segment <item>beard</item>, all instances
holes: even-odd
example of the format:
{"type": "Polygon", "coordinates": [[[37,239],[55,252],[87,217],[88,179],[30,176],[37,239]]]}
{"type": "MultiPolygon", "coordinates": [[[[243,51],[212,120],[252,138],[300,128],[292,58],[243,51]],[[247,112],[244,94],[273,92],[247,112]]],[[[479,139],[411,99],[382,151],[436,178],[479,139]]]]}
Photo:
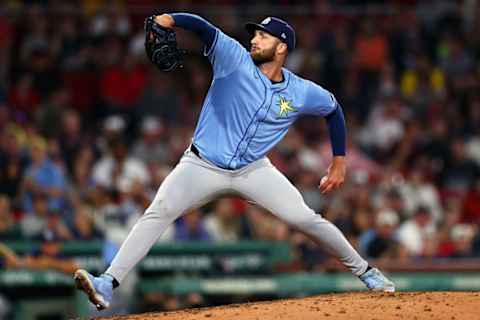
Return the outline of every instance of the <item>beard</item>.
{"type": "Polygon", "coordinates": [[[275,47],[267,49],[261,50],[251,51],[250,54],[254,63],[258,66],[262,64],[274,61],[275,51],[275,47]]]}

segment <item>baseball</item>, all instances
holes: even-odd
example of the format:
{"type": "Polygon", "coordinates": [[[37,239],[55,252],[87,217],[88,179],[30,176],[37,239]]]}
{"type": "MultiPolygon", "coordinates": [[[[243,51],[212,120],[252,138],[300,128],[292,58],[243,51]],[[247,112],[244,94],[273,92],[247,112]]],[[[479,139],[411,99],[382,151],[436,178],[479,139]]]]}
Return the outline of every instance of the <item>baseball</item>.
{"type": "Polygon", "coordinates": [[[329,177],[326,176],[322,177],[322,178],[320,182],[320,185],[323,185],[325,182],[326,184],[326,182],[328,178],[329,177]]]}

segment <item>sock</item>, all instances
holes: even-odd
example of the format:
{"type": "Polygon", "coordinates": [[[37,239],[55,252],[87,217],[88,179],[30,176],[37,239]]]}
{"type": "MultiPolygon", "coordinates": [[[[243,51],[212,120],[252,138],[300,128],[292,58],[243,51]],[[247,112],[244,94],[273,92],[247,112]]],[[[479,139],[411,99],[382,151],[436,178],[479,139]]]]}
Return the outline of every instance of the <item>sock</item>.
{"type": "Polygon", "coordinates": [[[102,274],[107,277],[111,280],[113,289],[117,288],[119,285],[119,283],[116,278],[111,275],[107,273],[104,273],[106,274],[102,274]]]}
{"type": "Polygon", "coordinates": [[[367,268],[364,273],[363,272],[360,276],[364,275],[365,273],[372,269],[373,268],[369,265],[368,264],[367,268]]]}

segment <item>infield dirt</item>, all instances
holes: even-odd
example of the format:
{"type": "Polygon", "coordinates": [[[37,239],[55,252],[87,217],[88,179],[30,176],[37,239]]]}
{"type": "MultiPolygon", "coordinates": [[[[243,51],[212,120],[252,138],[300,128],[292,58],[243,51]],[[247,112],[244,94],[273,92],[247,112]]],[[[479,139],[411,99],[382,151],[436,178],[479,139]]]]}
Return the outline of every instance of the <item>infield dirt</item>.
{"type": "Polygon", "coordinates": [[[229,305],[218,307],[181,310],[183,311],[153,313],[107,318],[102,318],[102,320],[220,320],[311,320],[315,319],[364,320],[409,319],[415,320],[430,319],[438,320],[480,319],[480,292],[423,292],[397,293],[391,294],[360,292],[357,293],[330,294],[298,299],[293,299],[253,303],[229,305]]]}

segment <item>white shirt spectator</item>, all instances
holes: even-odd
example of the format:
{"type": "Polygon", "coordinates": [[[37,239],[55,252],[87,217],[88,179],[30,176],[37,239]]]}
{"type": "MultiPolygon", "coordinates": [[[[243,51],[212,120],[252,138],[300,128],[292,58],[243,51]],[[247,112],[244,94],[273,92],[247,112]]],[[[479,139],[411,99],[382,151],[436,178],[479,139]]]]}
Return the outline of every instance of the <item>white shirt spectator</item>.
{"type": "Polygon", "coordinates": [[[473,160],[476,164],[480,166],[480,136],[476,136],[472,138],[467,141],[466,146],[466,150],[468,158],[473,160]]]}
{"type": "Polygon", "coordinates": [[[399,186],[399,191],[403,198],[405,202],[406,211],[412,215],[415,211],[415,210],[422,206],[428,208],[431,213],[434,222],[440,222],[443,218],[443,212],[440,201],[440,197],[438,191],[433,184],[427,181],[409,181],[399,186]]]}
{"type": "Polygon", "coordinates": [[[429,224],[424,227],[420,226],[415,220],[414,218],[403,223],[400,227],[397,232],[397,236],[400,243],[406,248],[410,255],[415,256],[422,256],[425,252],[427,241],[433,236],[435,232],[435,228],[433,224],[429,224]]]}
{"type": "Polygon", "coordinates": [[[228,226],[224,225],[216,215],[212,213],[205,218],[205,227],[210,235],[212,236],[214,241],[218,242],[229,241],[238,241],[238,231],[236,227],[228,224],[228,226]]]}
{"type": "Polygon", "coordinates": [[[93,179],[96,184],[106,188],[116,188],[121,191],[127,192],[135,181],[139,182],[144,185],[149,184],[149,177],[148,170],[142,162],[134,158],[127,158],[124,162],[120,173],[115,182],[114,175],[114,171],[116,164],[114,157],[108,156],[99,160],[95,165],[93,169],[93,179]]]}
{"type": "Polygon", "coordinates": [[[385,101],[380,101],[380,103],[375,106],[369,117],[367,124],[360,133],[359,138],[362,144],[380,149],[381,150],[388,150],[403,138],[405,131],[403,120],[408,117],[408,112],[406,107],[394,97],[390,97],[385,101]]]}

